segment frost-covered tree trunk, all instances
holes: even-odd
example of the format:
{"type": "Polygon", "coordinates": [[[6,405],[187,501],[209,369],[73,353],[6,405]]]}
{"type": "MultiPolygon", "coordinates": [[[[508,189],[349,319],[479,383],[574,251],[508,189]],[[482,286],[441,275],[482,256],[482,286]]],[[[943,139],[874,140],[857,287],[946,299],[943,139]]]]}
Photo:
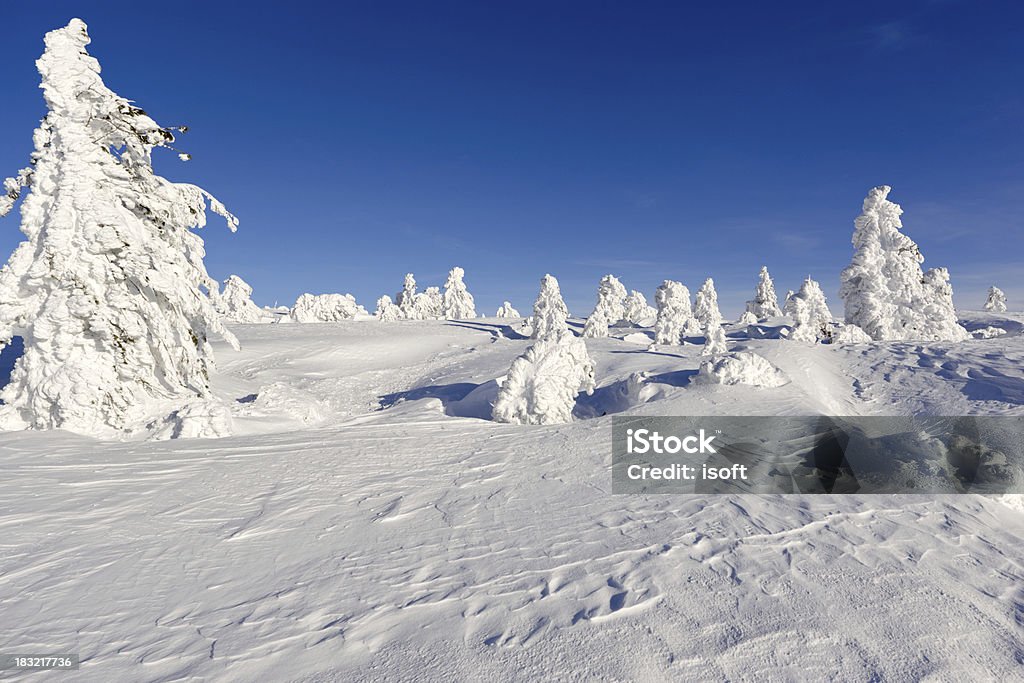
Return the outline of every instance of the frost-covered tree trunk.
{"type": "Polygon", "coordinates": [[[546,425],[571,422],[577,396],[581,391],[591,395],[595,386],[594,365],[583,340],[575,337],[566,330],[559,334],[554,333],[539,339],[521,356],[515,359],[495,401],[492,414],[494,421],[518,424],[546,425]]]}
{"type": "Polygon", "coordinates": [[[963,340],[969,338],[967,331],[959,325],[952,303],[952,290],[948,281],[948,273],[943,269],[933,269],[925,273],[920,266],[924,259],[917,245],[902,232],[901,207],[887,199],[891,187],[880,186],[872,189],[864,200],[862,213],[856,220],[852,241],[855,251],[851,264],[842,272],[840,293],[845,305],[845,322],[861,327],[873,340],[963,340]]]}
{"type": "Polygon", "coordinates": [[[450,272],[446,281],[443,298],[444,312],[444,317],[448,319],[471,319],[476,318],[474,299],[468,291],[464,282],[464,270],[460,267],[454,267],[450,272]]]}
{"type": "Polygon", "coordinates": [[[219,301],[215,302],[215,308],[226,320],[237,323],[255,323],[264,322],[267,318],[265,311],[257,306],[251,299],[253,288],[238,275],[231,275],[225,282],[224,290],[219,301]]]}
{"type": "Polygon", "coordinates": [[[766,266],[763,266],[760,271],[758,284],[755,291],[755,296],[753,300],[746,302],[746,310],[759,319],[763,319],[782,315],[782,311],[779,307],[777,295],[773,281],[766,266]]]}
{"type": "Polygon", "coordinates": [[[540,292],[534,304],[531,322],[532,331],[531,338],[540,339],[556,334],[560,334],[566,331],[569,312],[560,292],[559,284],[556,278],[547,273],[541,280],[540,292]]]}
{"type": "Polygon", "coordinates": [[[1002,290],[997,287],[993,286],[988,290],[988,297],[983,309],[990,312],[1007,312],[1006,297],[1002,290]]]}
{"type": "Polygon", "coordinates": [[[444,319],[444,303],[443,298],[438,287],[428,287],[424,292],[417,294],[415,307],[417,316],[421,319],[444,319]]]}
{"type": "Polygon", "coordinates": [[[402,313],[399,307],[393,303],[391,297],[387,295],[383,295],[376,301],[376,309],[374,314],[378,320],[385,322],[392,322],[402,319],[402,313]]]}
{"type": "Polygon", "coordinates": [[[520,318],[521,316],[518,310],[515,309],[509,301],[504,301],[502,305],[498,309],[495,315],[498,318],[508,319],[509,318],[520,318]]]}
{"type": "Polygon", "coordinates": [[[657,310],[649,305],[644,295],[640,292],[636,290],[632,290],[625,300],[624,307],[624,319],[630,323],[639,326],[648,325],[657,318],[657,310]]]}
{"type": "MultiPolygon", "coordinates": [[[[1,395],[6,427],[59,428],[91,434],[130,430],[137,420],[191,401],[210,402],[209,376],[215,364],[208,338],[215,333],[237,347],[234,337],[224,328],[210,298],[217,298],[217,286],[204,269],[204,242],[191,230],[205,226],[207,205],[235,230],[238,222],[217,200],[197,186],[170,182],[154,173],[150,151],[174,143],[173,129],[161,127],[141,109],[108,89],[101,80],[99,63],[85,51],[90,41],[85,23],[75,18],[66,27],[46,34],[44,54],[37,62],[48,112],[35,133],[31,166],[5,182],[0,215],[8,213],[24,187],[30,189],[21,207],[21,230],[26,236],[0,273],[0,343],[6,344],[15,333],[24,337],[25,349],[1,395]]],[[[217,436],[229,428],[225,411],[210,406],[177,412],[202,420],[210,417],[210,430],[192,425],[183,431],[217,436]]]]}
{"type": "Polygon", "coordinates": [[[655,324],[655,344],[664,345],[677,345],[682,343],[683,337],[696,335],[701,333],[699,324],[693,316],[690,301],[690,293],[686,286],[679,282],[666,279],[658,288],[655,295],[655,299],[657,306],[657,318],[655,324]]]}
{"type": "Polygon", "coordinates": [[[397,293],[395,302],[401,313],[401,317],[408,319],[418,319],[421,317],[416,306],[417,294],[416,289],[417,285],[413,273],[407,273],[404,278],[403,289],[397,293]]]}
{"type": "Polygon", "coordinates": [[[603,277],[599,283],[598,298],[594,310],[587,320],[585,324],[582,336],[589,338],[607,337],[609,326],[617,324],[624,318],[626,293],[625,288],[617,278],[610,274],[603,277]]]}

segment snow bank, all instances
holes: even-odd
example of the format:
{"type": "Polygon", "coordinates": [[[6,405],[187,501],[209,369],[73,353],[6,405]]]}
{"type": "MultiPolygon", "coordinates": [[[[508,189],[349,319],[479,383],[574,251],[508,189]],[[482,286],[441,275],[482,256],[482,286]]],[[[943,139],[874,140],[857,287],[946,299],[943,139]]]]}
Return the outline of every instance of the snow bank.
{"type": "Polygon", "coordinates": [[[368,315],[365,309],[359,305],[351,294],[328,294],[316,295],[304,293],[297,300],[290,313],[290,318],[295,322],[303,323],[326,322],[332,322],[354,318],[358,315],[368,315]]]}
{"type": "Polygon", "coordinates": [[[752,352],[733,352],[702,361],[698,374],[692,382],[700,384],[745,385],[760,387],[778,387],[790,383],[784,374],[764,357],[752,352]]]}
{"type": "Polygon", "coordinates": [[[975,339],[986,339],[995,338],[1007,334],[1006,330],[991,326],[989,326],[984,328],[978,329],[971,333],[975,339]]]}

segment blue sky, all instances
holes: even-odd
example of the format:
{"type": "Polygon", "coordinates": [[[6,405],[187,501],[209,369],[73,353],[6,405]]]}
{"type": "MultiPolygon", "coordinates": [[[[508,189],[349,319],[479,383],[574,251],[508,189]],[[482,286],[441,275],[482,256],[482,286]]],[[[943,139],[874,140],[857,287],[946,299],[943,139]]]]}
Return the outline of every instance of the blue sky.
{"type": "MultiPolygon", "coordinates": [[[[377,296],[399,290],[404,272],[413,271],[421,285],[441,284],[450,265],[462,265],[479,308],[490,314],[507,297],[525,313],[545,272],[556,274],[574,314],[589,312],[599,277],[609,271],[649,297],[664,278],[680,279],[694,291],[708,274],[716,278],[725,315],[736,316],[753,291],[760,265],[769,265],[781,294],[808,274],[821,281],[838,315],[838,274],[851,255],[852,222],[869,187],[886,182],[904,208],[905,231],[920,244],[928,266],[948,266],[960,306],[978,308],[990,283],[1003,287],[1017,311],[1024,305],[1024,6],[1001,2],[718,3],[564,2],[434,2],[317,3],[219,3],[55,2],[11,4],[0,25],[0,63],[4,64],[0,113],[0,175],[12,174],[28,160],[32,130],[44,112],[34,65],[44,33],[78,15],[88,23],[107,86],[141,105],[163,125],[188,124],[193,130],[179,142],[195,159],[184,165],[166,151],[157,160],[158,171],[171,179],[198,183],[222,199],[243,221],[233,236],[216,220],[204,231],[210,274],[220,279],[237,272],[254,286],[257,303],[290,303],[302,292],[351,292],[371,310],[377,296]]],[[[0,252],[8,253],[21,238],[15,215],[0,221],[0,252]]]]}

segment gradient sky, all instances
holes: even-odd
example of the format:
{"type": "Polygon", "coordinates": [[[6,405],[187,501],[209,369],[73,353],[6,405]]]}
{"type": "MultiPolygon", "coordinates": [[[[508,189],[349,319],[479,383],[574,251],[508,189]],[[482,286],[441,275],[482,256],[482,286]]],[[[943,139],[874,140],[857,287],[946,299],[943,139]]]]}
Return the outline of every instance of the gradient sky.
{"type": "MultiPolygon", "coordinates": [[[[920,244],[928,266],[948,266],[960,307],[979,308],[990,283],[1005,289],[1015,311],[1024,306],[1024,5],[944,1],[829,3],[530,2],[195,3],[9,2],[0,25],[0,176],[12,174],[29,159],[32,130],[45,112],[34,66],[45,33],[76,15],[87,21],[106,84],[166,125],[188,124],[193,130],[178,144],[195,158],[186,164],[159,150],[156,169],[170,179],[198,183],[222,199],[242,220],[234,236],[216,219],[204,230],[208,270],[218,280],[237,272],[254,286],[258,304],[291,303],[301,292],[351,292],[371,311],[378,295],[399,290],[404,272],[414,271],[421,286],[440,285],[451,265],[462,265],[480,310],[489,314],[507,297],[526,314],[545,271],[556,275],[575,315],[590,312],[599,277],[610,271],[649,297],[664,278],[680,279],[694,291],[708,274],[716,278],[725,316],[734,318],[754,289],[760,265],[768,264],[781,294],[809,275],[820,280],[839,316],[838,273],[850,259],[852,224],[868,188],[892,184],[892,199],[903,205],[905,231],[920,244]]],[[[8,253],[21,238],[16,214],[0,221],[0,252],[8,253]]]]}

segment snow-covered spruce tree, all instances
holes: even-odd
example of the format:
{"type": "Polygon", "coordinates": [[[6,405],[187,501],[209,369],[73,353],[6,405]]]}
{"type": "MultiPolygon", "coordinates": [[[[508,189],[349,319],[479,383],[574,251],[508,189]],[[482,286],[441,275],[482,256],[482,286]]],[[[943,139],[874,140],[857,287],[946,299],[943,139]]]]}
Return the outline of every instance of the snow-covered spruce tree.
{"type": "Polygon", "coordinates": [[[396,294],[395,303],[401,311],[401,316],[406,319],[416,319],[420,318],[419,312],[416,306],[417,293],[416,292],[416,282],[413,273],[407,273],[404,278],[403,289],[396,294]]]}
{"type": "Polygon", "coordinates": [[[226,280],[224,289],[218,301],[214,301],[217,312],[225,319],[231,322],[242,323],[255,323],[264,322],[268,317],[265,311],[257,306],[251,299],[253,288],[240,277],[233,274],[226,280]]]}
{"type": "Polygon", "coordinates": [[[463,268],[455,266],[450,272],[444,286],[443,302],[444,318],[453,320],[468,319],[476,318],[474,299],[467,289],[463,279],[465,274],[463,268]]]}
{"type": "Polygon", "coordinates": [[[855,250],[852,262],[841,274],[840,296],[845,303],[845,322],[860,326],[873,340],[942,340],[957,341],[969,338],[967,331],[958,324],[952,301],[952,292],[945,269],[933,269],[922,273],[921,263],[924,259],[917,245],[902,232],[901,207],[887,199],[891,187],[880,186],[872,189],[864,200],[862,214],[855,220],[855,229],[852,240],[855,250]]]}
{"type": "Polygon", "coordinates": [[[684,337],[700,334],[700,327],[692,313],[689,291],[686,286],[679,282],[666,279],[656,290],[655,299],[657,306],[657,317],[655,325],[655,344],[668,345],[679,345],[684,337]]]}
{"type": "Polygon", "coordinates": [[[750,312],[759,320],[782,315],[782,311],[779,307],[777,295],[773,281],[766,266],[763,266],[760,271],[758,284],[755,291],[754,299],[746,302],[746,311],[750,312]]]}
{"type": "Polygon", "coordinates": [[[697,293],[695,304],[694,315],[701,324],[705,335],[705,344],[701,352],[702,356],[716,355],[727,352],[725,332],[722,327],[723,318],[718,305],[717,293],[712,278],[708,278],[697,293]]]}
{"type": "Polygon", "coordinates": [[[357,303],[353,295],[349,294],[328,294],[316,295],[304,293],[296,301],[289,314],[290,318],[295,322],[303,323],[334,322],[353,318],[359,315],[367,315],[366,310],[357,303]]]}
{"type": "Polygon", "coordinates": [[[393,303],[391,297],[387,295],[383,295],[377,300],[375,314],[378,320],[385,322],[392,322],[402,319],[402,313],[399,307],[393,303]]]}
{"type": "Polygon", "coordinates": [[[444,319],[444,302],[439,288],[433,286],[416,295],[415,304],[416,313],[419,319],[444,319]]]}
{"type": "Polygon", "coordinates": [[[651,321],[655,320],[657,315],[657,310],[649,305],[644,295],[640,292],[636,290],[631,290],[630,294],[626,298],[624,304],[624,319],[630,323],[638,326],[649,325],[651,321]]]}
{"type": "Polygon", "coordinates": [[[66,27],[46,34],[44,54],[37,62],[48,112],[35,133],[31,166],[5,182],[0,215],[8,214],[23,188],[30,188],[21,207],[21,230],[26,236],[0,273],[0,343],[7,344],[15,333],[23,336],[25,347],[2,394],[4,424],[9,428],[63,429],[90,434],[129,430],[137,420],[174,405],[182,406],[178,415],[210,420],[209,429],[192,423],[184,432],[220,435],[230,426],[227,410],[210,400],[209,376],[215,362],[208,338],[216,333],[237,348],[237,341],[223,326],[210,298],[217,297],[217,286],[203,266],[204,244],[192,230],[205,226],[207,208],[224,217],[233,232],[239,221],[199,186],[171,182],[155,174],[150,157],[154,147],[168,147],[175,141],[172,129],[161,127],[148,114],[103,85],[98,62],[85,51],[90,41],[85,23],[75,18],[66,27]]]}
{"type": "Polygon", "coordinates": [[[583,337],[592,338],[607,337],[609,326],[617,324],[624,318],[626,293],[625,288],[617,278],[610,274],[602,278],[599,285],[597,302],[593,311],[586,321],[582,335],[583,337]]]}
{"type": "Polygon", "coordinates": [[[567,329],[567,320],[569,312],[560,292],[559,284],[556,278],[547,273],[541,280],[540,292],[534,304],[531,322],[532,331],[531,338],[536,339],[541,339],[554,334],[560,334],[567,329]]]}
{"type": "Polygon", "coordinates": [[[786,313],[793,318],[795,324],[788,338],[795,341],[804,341],[813,342],[830,340],[833,317],[819,283],[808,277],[801,286],[800,290],[789,299],[788,306],[786,313]]]}
{"type": "Polygon", "coordinates": [[[554,331],[536,341],[525,353],[514,360],[493,407],[492,416],[495,421],[518,424],[546,425],[571,422],[577,396],[581,391],[591,395],[595,387],[594,364],[588,353],[584,340],[573,336],[566,328],[560,333],[554,331]]]}
{"type": "Polygon", "coordinates": [[[502,305],[498,309],[495,315],[496,317],[505,319],[510,318],[520,318],[521,316],[518,310],[515,309],[509,301],[504,301],[502,305]]]}
{"type": "Polygon", "coordinates": [[[988,297],[983,309],[990,312],[1007,312],[1006,297],[1002,290],[997,287],[991,286],[988,292],[988,297]]]}

